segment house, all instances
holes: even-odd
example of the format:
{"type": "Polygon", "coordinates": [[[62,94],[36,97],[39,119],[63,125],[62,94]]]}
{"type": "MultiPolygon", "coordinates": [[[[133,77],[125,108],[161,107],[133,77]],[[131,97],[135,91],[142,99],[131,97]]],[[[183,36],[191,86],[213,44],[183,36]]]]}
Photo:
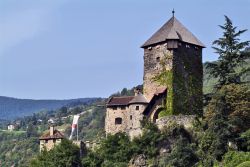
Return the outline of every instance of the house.
{"type": "Polygon", "coordinates": [[[40,151],[44,149],[48,149],[46,150],[48,151],[54,147],[56,145],[60,143],[61,143],[61,141],[64,137],[63,133],[55,129],[54,126],[51,126],[49,130],[50,131],[44,134],[39,138],[40,144],[40,151]]]}
{"type": "Polygon", "coordinates": [[[15,125],[13,124],[9,124],[7,127],[8,131],[13,131],[15,129],[15,125]]]}

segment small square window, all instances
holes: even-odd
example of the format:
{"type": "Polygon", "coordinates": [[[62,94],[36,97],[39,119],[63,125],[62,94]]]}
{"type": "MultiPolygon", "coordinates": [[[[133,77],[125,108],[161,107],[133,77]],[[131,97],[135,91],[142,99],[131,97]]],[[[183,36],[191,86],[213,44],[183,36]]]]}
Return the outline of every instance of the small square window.
{"type": "Polygon", "coordinates": [[[125,110],[127,108],[125,106],[121,106],[121,110],[125,110]]]}
{"type": "Polygon", "coordinates": [[[120,117],[116,118],[115,119],[115,125],[120,124],[122,124],[122,118],[118,118],[120,117]]]}
{"type": "Polygon", "coordinates": [[[113,107],[113,110],[117,110],[117,107],[113,107]]]}
{"type": "Polygon", "coordinates": [[[132,120],[132,115],[130,115],[130,120],[132,120]]]}
{"type": "Polygon", "coordinates": [[[136,110],[139,110],[139,106],[136,106],[136,110]]]}

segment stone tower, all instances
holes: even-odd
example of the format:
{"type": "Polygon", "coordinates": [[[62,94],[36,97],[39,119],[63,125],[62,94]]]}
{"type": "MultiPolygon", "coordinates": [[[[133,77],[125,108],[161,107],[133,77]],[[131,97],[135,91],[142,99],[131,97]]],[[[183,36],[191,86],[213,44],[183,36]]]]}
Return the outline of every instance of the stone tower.
{"type": "Polygon", "coordinates": [[[171,19],[165,23],[162,27],[145,42],[142,46],[144,50],[144,61],[143,92],[148,101],[150,101],[156,92],[164,87],[168,88],[167,89],[166,99],[170,114],[202,114],[202,80],[203,76],[202,63],[202,50],[205,46],[186,28],[175,18],[173,10],[173,15],[171,19]],[[162,62],[163,60],[165,65],[164,67],[168,72],[169,75],[166,75],[168,82],[167,86],[156,81],[154,77],[162,72],[162,62]]]}

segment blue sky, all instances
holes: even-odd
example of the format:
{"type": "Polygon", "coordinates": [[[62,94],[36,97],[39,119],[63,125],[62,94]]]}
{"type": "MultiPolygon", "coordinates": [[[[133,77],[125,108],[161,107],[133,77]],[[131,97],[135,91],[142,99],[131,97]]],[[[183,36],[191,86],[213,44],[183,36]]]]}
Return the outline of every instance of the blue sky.
{"type": "MultiPolygon", "coordinates": [[[[203,61],[211,61],[217,59],[217,55],[212,52],[211,45],[212,41],[220,37],[222,33],[218,26],[224,23],[224,19],[223,15],[228,15],[239,29],[249,29],[250,25],[249,17],[250,5],[250,1],[246,0],[222,0],[218,1],[214,0],[190,0],[186,1],[180,0],[108,0],[102,1],[96,0],[0,0],[0,95],[22,98],[47,99],[63,99],[83,97],[106,97],[115,92],[125,87],[129,88],[142,83],[143,71],[143,50],[139,47],[171,17],[173,7],[176,11],[175,16],[180,21],[208,47],[203,52],[203,61]]],[[[241,40],[249,40],[250,34],[250,30],[242,36],[241,40]]]]}

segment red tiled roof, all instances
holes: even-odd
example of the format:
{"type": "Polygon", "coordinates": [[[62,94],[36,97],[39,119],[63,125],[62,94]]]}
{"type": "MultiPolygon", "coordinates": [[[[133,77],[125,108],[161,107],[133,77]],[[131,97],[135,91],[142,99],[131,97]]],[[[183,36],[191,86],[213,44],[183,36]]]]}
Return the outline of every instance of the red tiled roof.
{"type": "Polygon", "coordinates": [[[135,97],[133,96],[127,96],[123,97],[113,97],[108,100],[107,105],[108,106],[123,105],[128,105],[130,101],[135,97]]]}
{"type": "Polygon", "coordinates": [[[63,133],[57,130],[54,130],[54,135],[50,136],[50,132],[48,132],[43,135],[39,138],[40,140],[51,139],[63,139],[64,137],[63,133]]]}

